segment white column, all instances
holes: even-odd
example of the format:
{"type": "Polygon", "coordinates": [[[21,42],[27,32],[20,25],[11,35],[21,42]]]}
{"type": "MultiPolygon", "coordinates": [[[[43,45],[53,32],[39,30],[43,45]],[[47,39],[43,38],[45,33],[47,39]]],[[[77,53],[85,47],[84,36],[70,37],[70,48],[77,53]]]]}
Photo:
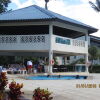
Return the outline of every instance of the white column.
{"type": "Polygon", "coordinates": [[[49,51],[49,73],[52,73],[52,66],[51,62],[53,59],[53,55],[52,42],[53,29],[53,25],[50,24],[49,27],[49,36],[50,40],[49,51]]]}
{"type": "MultiPolygon", "coordinates": [[[[88,33],[85,35],[85,39],[87,43],[86,48],[87,46],[87,53],[85,55],[85,59],[86,65],[89,61],[88,58],[88,42],[89,44],[88,39],[88,33]]],[[[88,70],[88,66],[86,66],[86,72],[90,72],[88,70]]]]}
{"type": "Polygon", "coordinates": [[[64,65],[68,64],[67,63],[67,57],[65,55],[64,60],[64,65]]]}
{"type": "Polygon", "coordinates": [[[86,68],[86,72],[90,72],[88,70],[89,65],[88,67],[88,61],[89,63],[88,58],[88,52],[85,56],[86,68]]]}

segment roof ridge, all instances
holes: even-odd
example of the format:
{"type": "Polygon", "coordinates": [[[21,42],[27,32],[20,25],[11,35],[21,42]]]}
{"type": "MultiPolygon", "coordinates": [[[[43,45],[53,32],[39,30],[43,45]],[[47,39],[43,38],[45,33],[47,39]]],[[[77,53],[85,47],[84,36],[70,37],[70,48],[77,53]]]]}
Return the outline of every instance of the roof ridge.
{"type": "Polygon", "coordinates": [[[42,12],[46,14],[51,17],[56,18],[58,18],[49,12],[47,11],[50,11],[43,8],[38,7],[40,6],[35,5],[33,6],[42,12]]]}

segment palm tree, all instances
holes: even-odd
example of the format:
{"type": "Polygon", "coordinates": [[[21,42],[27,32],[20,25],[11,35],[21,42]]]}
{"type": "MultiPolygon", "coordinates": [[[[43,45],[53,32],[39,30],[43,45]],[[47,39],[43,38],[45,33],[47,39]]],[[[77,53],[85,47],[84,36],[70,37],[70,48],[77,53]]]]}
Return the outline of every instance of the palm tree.
{"type": "Polygon", "coordinates": [[[89,57],[90,61],[91,59],[91,64],[92,64],[90,69],[92,72],[93,65],[93,61],[96,60],[97,60],[99,52],[97,47],[95,46],[90,46],[88,50],[90,56],[89,57]]]}
{"type": "Polygon", "coordinates": [[[95,11],[100,12],[100,0],[96,0],[96,4],[92,3],[94,2],[89,1],[89,3],[95,11]]]}
{"type": "Polygon", "coordinates": [[[50,0],[45,0],[45,9],[48,9],[47,4],[49,1],[50,0]]]}

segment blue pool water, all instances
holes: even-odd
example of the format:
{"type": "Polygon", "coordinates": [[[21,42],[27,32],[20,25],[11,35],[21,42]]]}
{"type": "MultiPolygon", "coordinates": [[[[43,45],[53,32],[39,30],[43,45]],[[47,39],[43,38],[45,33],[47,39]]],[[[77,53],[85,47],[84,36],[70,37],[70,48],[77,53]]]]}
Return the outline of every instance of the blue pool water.
{"type": "Polygon", "coordinates": [[[75,76],[69,76],[61,75],[60,76],[58,75],[47,76],[45,75],[39,76],[41,75],[37,76],[32,76],[26,77],[26,79],[35,80],[62,80],[75,79],[86,79],[88,77],[86,76],[77,76],[79,75],[75,76]]]}

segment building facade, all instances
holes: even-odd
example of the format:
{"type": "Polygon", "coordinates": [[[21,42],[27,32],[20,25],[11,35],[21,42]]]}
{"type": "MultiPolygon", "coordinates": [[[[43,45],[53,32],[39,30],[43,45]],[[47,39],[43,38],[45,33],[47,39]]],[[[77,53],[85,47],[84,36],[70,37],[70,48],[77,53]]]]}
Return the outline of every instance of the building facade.
{"type": "MultiPolygon", "coordinates": [[[[96,46],[98,49],[100,53],[100,37],[96,37],[96,36],[89,35],[88,38],[88,46],[96,46]]],[[[85,59],[85,57],[81,55],[77,56],[71,56],[69,62],[70,63],[74,62],[75,61],[76,61],[81,58],[85,59]]],[[[98,59],[93,61],[94,64],[100,64],[100,59],[98,57],[98,59]]],[[[85,40],[85,39],[84,35],[83,37],[79,37],[78,39],[85,40]]]]}
{"type": "Polygon", "coordinates": [[[87,63],[88,61],[88,35],[93,33],[97,31],[97,29],[85,24],[69,18],[65,17],[61,15],[45,9],[37,6],[35,5],[17,10],[4,13],[0,14],[0,55],[19,56],[17,55],[28,56],[47,57],[49,58],[49,73],[52,73],[52,65],[53,57],[60,56],[65,56],[63,57],[69,56],[84,55],[87,63]],[[85,36],[85,40],[82,40],[76,39],[81,36],[85,36]]]}

